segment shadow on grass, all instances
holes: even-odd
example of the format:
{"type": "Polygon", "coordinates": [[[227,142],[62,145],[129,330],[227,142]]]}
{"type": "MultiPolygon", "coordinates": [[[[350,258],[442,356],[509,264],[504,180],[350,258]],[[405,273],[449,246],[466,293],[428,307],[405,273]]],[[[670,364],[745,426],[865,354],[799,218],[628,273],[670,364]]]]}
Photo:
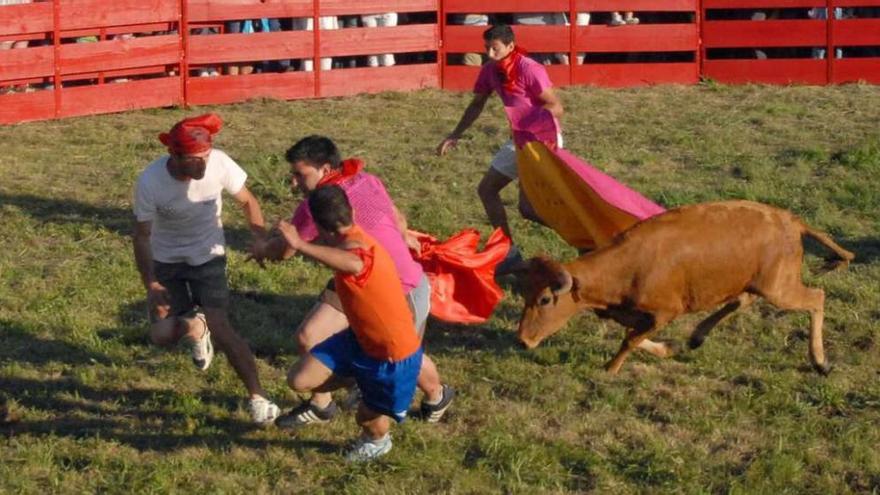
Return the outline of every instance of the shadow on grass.
{"type": "MultiPolygon", "coordinates": [[[[324,453],[336,452],[340,446],[327,442],[310,440],[253,438],[249,434],[261,428],[252,423],[209,415],[193,418],[183,412],[168,410],[181,404],[181,395],[171,390],[140,388],[102,389],[86,386],[71,378],[62,377],[58,379],[42,380],[19,378],[0,378],[0,388],[21,407],[50,413],[54,417],[43,420],[22,420],[7,416],[0,424],[0,433],[10,438],[19,435],[66,437],[77,439],[94,438],[110,439],[143,451],[156,451],[165,452],[190,447],[203,447],[221,449],[237,446],[260,449],[272,446],[279,446],[299,451],[314,450],[324,453]]],[[[209,392],[199,392],[200,401],[211,403],[224,403],[227,407],[238,403],[239,397],[209,392]]]]}
{"type": "Polygon", "coordinates": [[[0,363],[8,362],[25,363],[41,366],[54,362],[62,362],[75,365],[104,364],[109,364],[110,360],[106,355],[85,350],[67,342],[40,337],[27,330],[7,320],[0,320],[0,363]]]}
{"type": "MultiPolygon", "coordinates": [[[[250,434],[259,428],[252,423],[210,413],[189,413],[188,408],[219,407],[227,411],[238,409],[242,399],[238,396],[206,389],[198,392],[198,398],[168,389],[144,388],[135,386],[98,388],[84,384],[74,377],[59,374],[45,380],[11,376],[0,376],[0,434],[9,437],[24,435],[82,438],[98,437],[117,441],[140,450],[167,451],[194,446],[222,449],[235,445],[256,448],[278,445],[296,450],[316,450],[327,453],[338,451],[338,446],[330,443],[306,440],[253,438],[250,434]],[[19,417],[21,408],[31,412],[37,411],[38,420],[23,420],[19,417]]],[[[4,321],[0,323],[0,363],[28,363],[38,366],[63,363],[83,369],[95,364],[111,365],[111,360],[105,355],[86,350],[67,342],[36,337],[24,329],[4,321]]]]}
{"type": "Polygon", "coordinates": [[[860,264],[870,264],[876,261],[880,260],[880,238],[862,238],[858,239],[841,239],[840,245],[854,253],[856,257],[853,263],[860,264]]]}
{"type": "MultiPolygon", "coordinates": [[[[326,453],[336,452],[340,446],[327,442],[281,438],[259,438],[250,434],[260,428],[246,420],[238,420],[224,412],[217,414],[204,408],[234,411],[242,405],[240,396],[206,389],[200,390],[196,396],[168,389],[121,386],[96,387],[84,384],[68,371],[51,373],[54,364],[65,364],[87,373],[90,367],[97,364],[110,366],[114,364],[108,356],[85,349],[73,343],[37,336],[26,328],[0,319],[0,364],[29,364],[42,370],[44,379],[11,375],[16,368],[0,377],[0,434],[9,437],[24,435],[81,438],[97,437],[114,440],[140,450],[167,451],[194,446],[224,449],[233,446],[260,448],[276,445],[297,451],[316,450],[326,453]],[[33,415],[37,420],[23,419],[23,415],[33,415]]],[[[105,339],[122,337],[122,341],[147,345],[146,330],[138,326],[124,326],[99,332],[105,339]]]]}
{"type": "MultiPolygon", "coordinates": [[[[293,335],[295,330],[317,299],[317,296],[302,296],[271,294],[255,291],[230,290],[230,319],[237,332],[248,341],[256,357],[266,360],[273,364],[285,356],[294,357],[297,353],[297,346],[293,335]]],[[[98,330],[96,334],[104,340],[115,341],[124,345],[150,345],[147,316],[147,307],[145,299],[119,307],[117,318],[120,326],[98,330]]]]}
{"type": "Polygon", "coordinates": [[[429,323],[424,339],[425,351],[430,354],[439,356],[465,353],[471,350],[489,351],[498,354],[505,353],[518,348],[514,333],[492,326],[466,326],[441,323],[429,323]]]}
{"type": "MultiPolygon", "coordinates": [[[[42,197],[26,194],[9,194],[0,192],[0,204],[8,205],[18,208],[35,220],[45,223],[51,223],[61,225],[88,225],[109,230],[123,236],[130,236],[133,231],[134,216],[130,209],[94,205],[69,199],[57,199],[42,197]]],[[[227,244],[231,248],[242,251],[246,251],[251,238],[250,230],[239,228],[231,228],[225,227],[227,244]]]]}
{"type": "MultiPolygon", "coordinates": [[[[433,318],[429,319],[424,338],[424,345],[427,353],[439,355],[452,355],[475,350],[486,351],[498,354],[506,353],[520,348],[515,333],[502,327],[496,315],[488,321],[480,324],[468,325],[449,323],[433,318]]],[[[500,309],[500,305],[496,312],[500,309]]]]}

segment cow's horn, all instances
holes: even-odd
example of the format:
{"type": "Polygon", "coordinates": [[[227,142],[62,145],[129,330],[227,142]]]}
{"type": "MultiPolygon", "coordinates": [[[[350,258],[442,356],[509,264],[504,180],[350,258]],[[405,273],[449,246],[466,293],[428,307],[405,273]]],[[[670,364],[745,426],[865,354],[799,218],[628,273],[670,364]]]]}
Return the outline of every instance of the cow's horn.
{"type": "Polygon", "coordinates": [[[573,283],[573,279],[570,273],[568,273],[565,269],[561,269],[557,275],[557,279],[555,284],[550,288],[554,296],[560,296],[569,293],[572,289],[573,283]]]}

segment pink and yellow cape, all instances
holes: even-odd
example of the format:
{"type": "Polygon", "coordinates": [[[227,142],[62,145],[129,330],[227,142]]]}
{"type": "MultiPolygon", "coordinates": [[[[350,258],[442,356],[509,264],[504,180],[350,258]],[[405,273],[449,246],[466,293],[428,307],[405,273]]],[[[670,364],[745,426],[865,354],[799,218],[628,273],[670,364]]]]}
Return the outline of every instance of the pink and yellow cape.
{"type": "Polygon", "coordinates": [[[559,131],[558,123],[547,110],[540,107],[506,108],[516,146],[520,185],[529,201],[542,220],[569,244],[580,249],[591,249],[608,245],[614,236],[642,220],[664,212],[663,208],[567,151],[556,146],[559,131]]]}

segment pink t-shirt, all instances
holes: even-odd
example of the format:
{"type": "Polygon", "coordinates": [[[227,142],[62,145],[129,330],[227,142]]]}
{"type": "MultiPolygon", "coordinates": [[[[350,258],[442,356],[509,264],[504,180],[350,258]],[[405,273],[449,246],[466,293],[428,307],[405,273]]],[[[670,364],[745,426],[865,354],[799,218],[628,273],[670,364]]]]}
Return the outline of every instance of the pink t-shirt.
{"type": "Polygon", "coordinates": [[[482,68],[474,87],[474,93],[485,94],[497,93],[503,102],[511,127],[515,144],[521,146],[530,141],[540,141],[555,146],[561,130],[559,123],[548,110],[543,108],[544,104],[538,96],[553,85],[543,65],[525,56],[521,56],[517,64],[517,82],[515,90],[510,92],[504,89],[502,79],[494,62],[487,63],[482,68]]]}
{"type": "MultiPolygon", "coordinates": [[[[372,237],[390,254],[398,273],[405,293],[418,286],[423,275],[422,267],[412,257],[397,224],[392,201],[383,184],[377,177],[364,172],[360,173],[340,183],[340,187],[345,191],[353,209],[355,224],[359,226],[372,237]]],[[[292,221],[302,239],[310,242],[318,236],[318,231],[306,201],[302,201],[295,211],[292,221]]]]}

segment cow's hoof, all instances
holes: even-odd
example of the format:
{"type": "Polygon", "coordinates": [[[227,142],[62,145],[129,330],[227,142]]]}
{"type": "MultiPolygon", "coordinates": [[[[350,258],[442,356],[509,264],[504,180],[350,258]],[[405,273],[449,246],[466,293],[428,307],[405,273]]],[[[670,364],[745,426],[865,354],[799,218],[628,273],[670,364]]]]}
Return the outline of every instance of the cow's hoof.
{"type": "Polygon", "coordinates": [[[612,363],[609,363],[605,365],[605,371],[611,375],[617,375],[619,371],[621,366],[616,366],[612,363]]]}
{"type": "Polygon", "coordinates": [[[691,337],[688,342],[688,347],[692,350],[696,349],[703,345],[704,341],[705,341],[705,337],[701,336],[691,336],[691,337]]]}
{"type": "Polygon", "coordinates": [[[828,376],[832,370],[831,364],[826,361],[825,363],[814,363],[813,365],[815,370],[819,373],[824,376],[828,376]]]}

